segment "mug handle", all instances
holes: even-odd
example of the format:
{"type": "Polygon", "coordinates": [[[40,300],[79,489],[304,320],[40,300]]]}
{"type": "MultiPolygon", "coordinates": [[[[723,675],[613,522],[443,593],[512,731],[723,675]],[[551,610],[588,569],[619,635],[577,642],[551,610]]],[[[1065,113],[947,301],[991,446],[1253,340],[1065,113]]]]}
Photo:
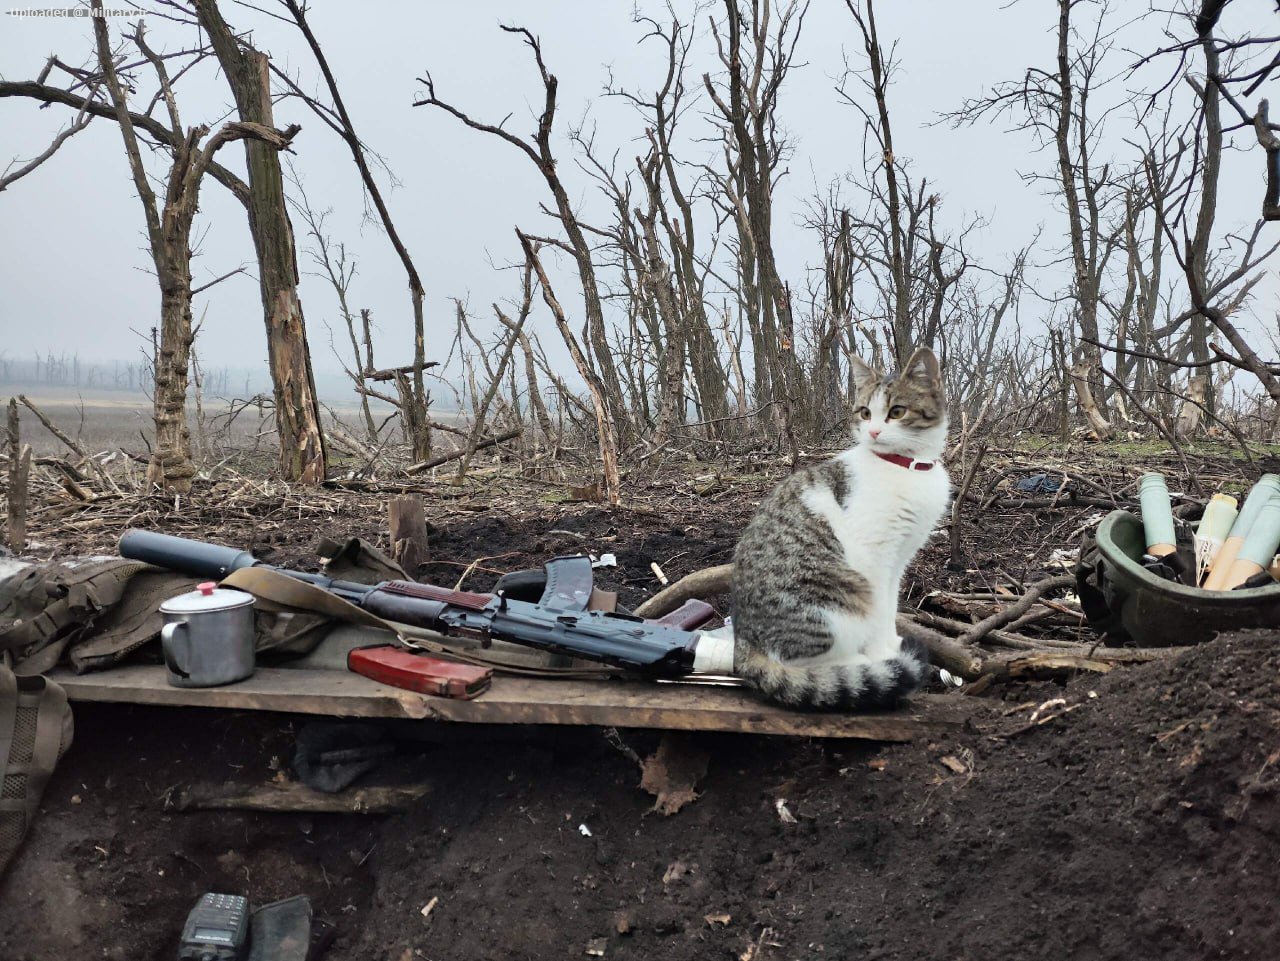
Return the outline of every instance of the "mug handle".
{"type": "Polygon", "coordinates": [[[185,655],[189,654],[189,635],[187,630],[188,624],[184,621],[175,621],[164,625],[161,632],[161,650],[167,667],[176,675],[184,679],[190,678],[190,673],[183,667],[183,662],[190,659],[185,655]],[[180,628],[184,640],[180,645],[177,639],[180,628]]]}

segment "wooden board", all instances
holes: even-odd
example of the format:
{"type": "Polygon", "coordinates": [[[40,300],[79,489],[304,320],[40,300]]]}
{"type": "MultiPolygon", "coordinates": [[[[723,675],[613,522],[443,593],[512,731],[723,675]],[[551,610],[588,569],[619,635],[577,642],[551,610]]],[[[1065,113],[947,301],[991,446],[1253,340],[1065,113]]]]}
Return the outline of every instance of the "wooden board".
{"type": "Polygon", "coordinates": [[[509,677],[496,677],[490,690],[475,701],[460,701],[417,695],[344,671],[291,668],[261,668],[246,681],[218,688],[188,689],[169,686],[163,666],[130,666],[78,676],[62,668],[49,676],[63,686],[71,700],[272,711],[333,716],[411,718],[470,723],[581,725],[715,731],[896,741],[939,736],[958,730],[971,713],[972,700],[926,694],[912,699],[911,709],[896,712],[854,715],[793,712],[764,703],[749,692],[736,688],[701,685],[555,680],[509,677]]]}

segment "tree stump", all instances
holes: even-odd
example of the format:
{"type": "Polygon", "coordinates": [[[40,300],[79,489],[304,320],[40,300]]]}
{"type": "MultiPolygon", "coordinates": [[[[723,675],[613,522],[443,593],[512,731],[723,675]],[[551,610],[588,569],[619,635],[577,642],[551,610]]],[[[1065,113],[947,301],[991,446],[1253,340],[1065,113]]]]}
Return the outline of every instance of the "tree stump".
{"type": "Polygon", "coordinates": [[[1204,374],[1193,374],[1188,379],[1187,390],[1174,426],[1175,435],[1181,440],[1190,439],[1200,427],[1209,386],[1209,377],[1204,374]]]}
{"type": "Polygon", "coordinates": [[[404,495],[393,498],[388,505],[390,540],[393,558],[410,576],[414,576],[420,564],[425,563],[428,557],[428,540],[423,502],[419,495],[404,495]]]}
{"type": "Polygon", "coordinates": [[[8,413],[9,471],[8,483],[6,540],[9,548],[15,553],[20,553],[26,546],[26,526],[29,484],[32,453],[30,445],[21,443],[19,419],[16,400],[10,397],[8,413]]]}

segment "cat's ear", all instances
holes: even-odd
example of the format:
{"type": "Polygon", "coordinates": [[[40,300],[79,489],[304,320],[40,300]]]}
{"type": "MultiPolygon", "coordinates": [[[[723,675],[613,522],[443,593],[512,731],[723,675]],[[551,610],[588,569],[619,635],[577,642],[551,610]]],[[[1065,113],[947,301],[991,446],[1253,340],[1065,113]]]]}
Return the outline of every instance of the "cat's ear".
{"type": "Polygon", "coordinates": [[[850,354],[850,360],[855,383],[860,386],[868,382],[877,380],[882,376],[879,371],[867,364],[857,354],[850,354]]]}
{"type": "Polygon", "coordinates": [[[901,377],[913,381],[921,386],[934,387],[940,386],[942,379],[938,359],[932,350],[926,347],[921,347],[914,352],[903,367],[901,377]]]}

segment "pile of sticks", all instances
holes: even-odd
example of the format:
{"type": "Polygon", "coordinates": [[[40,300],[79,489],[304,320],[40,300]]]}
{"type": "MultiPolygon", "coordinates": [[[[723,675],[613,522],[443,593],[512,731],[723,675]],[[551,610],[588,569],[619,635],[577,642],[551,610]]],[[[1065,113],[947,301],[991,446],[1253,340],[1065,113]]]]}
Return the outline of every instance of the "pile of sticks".
{"type": "MultiPolygon", "coordinates": [[[[1006,590],[964,594],[936,591],[926,597],[919,607],[899,612],[898,631],[927,646],[933,663],[964,681],[973,682],[965,691],[976,694],[1001,679],[1063,677],[1079,672],[1107,673],[1117,665],[1142,663],[1176,655],[1186,649],[1181,647],[1148,648],[1110,647],[1089,633],[1077,599],[1069,595],[1055,599],[1049,595],[1071,590],[1075,585],[1074,574],[1050,575],[1025,587],[1021,594],[1006,590]],[[1040,635],[1032,637],[1020,630],[1035,625],[1040,635]]],[[[694,572],[662,590],[635,610],[638,616],[654,618],[670,612],[689,599],[727,593],[732,583],[731,563],[694,572]]]]}

